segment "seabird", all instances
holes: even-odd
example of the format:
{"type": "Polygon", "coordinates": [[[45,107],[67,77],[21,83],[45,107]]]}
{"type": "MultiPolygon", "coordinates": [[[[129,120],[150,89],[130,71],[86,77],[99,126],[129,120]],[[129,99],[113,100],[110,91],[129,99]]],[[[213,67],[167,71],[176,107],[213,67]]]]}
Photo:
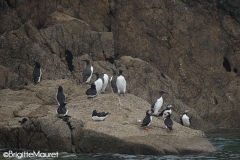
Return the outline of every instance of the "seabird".
{"type": "Polygon", "coordinates": [[[164,114],[164,113],[169,112],[171,115],[172,113],[172,109],[175,107],[173,105],[169,104],[168,104],[165,110],[164,110],[158,115],[162,117],[164,114]]]}
{"type": "Polygon", "coordinates": [[[83,82],[88,83],[90,82],[92,75],[93,71],[93,67],[91,65],[90,61],[87,59],[81,61],[85,61],[87,64],[86,69],[85,67],[82,74],[83,78],[83,82]]]}
{"type": "Polygon", "coordinates": [[[142,122],[141,128],[142,127],[147,127],[145,129],[147,130],[151,129],[149,128],[148,127],[150,124],[152,120],[152,116],[150,115],[152,115],[152,111],[151,110],[147,110],[146,113],[146,115],[142,122]]]}
{"type": "Polygon", "coordinates": [[[159,115],[158,114],[158,112],[161,108],[163,104],[163,101],[162,94],[167,93],[163,91],[158,92],[160,93],[160,98],[156,99],[153,103],[151,107],[154,117],[155,116],[159,115]]]}
{"type": "Polygon", "coordinates": [[[95,110],[93,110],[92,115],[92,119],[96,121],[102,121],[106,119],[104,118],[107,118],[109,113],[107,112],[108,113],[103,112],[99,112],[99,113],[95,110]]]}
{"type": "Polygon", "coordinates": [[[94,83],[96,87],[97,95],[99,95],[101,91],[103,85],[103,81],[102,80],[99,76],[99,73],[97,72],[93,74],[97,75],[96,76],[96,79],[94,83]]]}
{"type": "Polygon", "coordinates": [[[103,73],[98,76],[102,79],[103,83],[101,91],[101,93],[105,93],[105,90],[108,84],[109,76],[106,74],[103,73]]]}
{"type": "Polygon", "coordinates": [[[35,62],[35,67],[33,71],[33,72],[32,76],[33,74],[34,84],[35,84],[39,83],[41,79],[42,74],[40,66],[40,63],[39,62],[35,62]]]}
{"type": "Polygon", "coordinates": [[[187,114],[188,112],[188,110],[185,110],[183,115],[180,119],[182,125],[188,127],[190,126],[190,119],[187,114]]]}
{"type": "Polygon", "coordinates": [[[116,86],[117,77],[118,79],[117,73],[115,69],[111,68],[113,71],[113,75],[110,79],[111,86],[113,94],[114,93],[118,93],[117,84],[116,86]]]}
{"type": "Polygon", "coordinates": [[[95,83],[92,83],[91,85],[91,89],[90,87],[86,92],[86,95],[90,98],[92,98],[96,96],[97,94],[96,86],[95,83]]]}
{"type": "Polygon", "coordinates": [[[59,117],[63,117],[67,115],[68,111],[66,107],[65,107],[67,103],[63,102],[65,103],[61,103],[57,110],[56,110],[59,117]]]}
{"type": "Polygon", "coordinates": [[[166,126],[167,130],[165,131],[170,132],[171,132],[172,128],[173,122],[170,117],[172,115],[168,112],[165,112],[164,115],[164,117],[167,117],[164,119],[164,123],[166,126]]]}
{"type": "Polygon", "coordinates": [[[124,71],[120,70],[119,71],[119,76],[117,77],[116,86],[117,84],[118,94],[122,94],[120,93],[125,94],[126,90],[126,81],[124,77],[122,76],[122,72],[124,71]]]}
{"type": "Polygon", "coordinates": [[[64,92],[63,94],[63,90],[62,86],[59,86],[58,88],[58,92],[56,94],[56,100],[58,103],[59,106],[60,104],[65,102],[65,97],[66,99],[64,92]]]}

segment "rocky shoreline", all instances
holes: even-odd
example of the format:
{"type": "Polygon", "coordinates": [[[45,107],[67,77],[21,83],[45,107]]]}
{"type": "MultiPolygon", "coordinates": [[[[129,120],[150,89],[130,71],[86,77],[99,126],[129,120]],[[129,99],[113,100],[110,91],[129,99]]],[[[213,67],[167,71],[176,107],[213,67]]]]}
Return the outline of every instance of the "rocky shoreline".
{"type": "Polygon", "coordinates": [[[29,85],[24,87],[24,89],[15,91],[10,89],[4,89],[0,91],[1,116],[0,131],[0,148],[11,148],[46,151],[60,151],[79,153],[110,153],[133,154],[149,154],[153,155],[176,154],[201,153],[206,152],[211,152],[215,150],[211,143],[205,138],[202,131],[183,127],[179,123],[174,121],[173,130],[170,134],[165,131],[163,120],[153,117],[153,121],[151,124],[152,129],[148,131],[141,129],[140,124],[136,121],[145,117],[145,111],[151,106],[148,102],[131,94],[121,97],[123,106],[119,105],[117,94],[112,94],[109,87],[105,94],[101,94],[97,97],[92,99],[87,98],[84,92],[89,86],[85,84],[77,84],[70,80],[43,80],[39,85],[29,85]],[[56,111],[57,107],[57,103],[55,99],[56,92],[59,85],[62,85],[67,98],[68,117],[62,119],[57,117],[56,111]],[[91,114],[93,109],[110,112],[110,114],[105,121],[98,122],[91,120],[91,114]]]}

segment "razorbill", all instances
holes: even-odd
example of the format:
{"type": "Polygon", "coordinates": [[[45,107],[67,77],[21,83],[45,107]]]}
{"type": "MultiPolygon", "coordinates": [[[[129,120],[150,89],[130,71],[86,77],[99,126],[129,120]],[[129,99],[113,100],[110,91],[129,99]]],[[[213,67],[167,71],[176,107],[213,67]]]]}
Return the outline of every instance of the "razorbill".
{"type": "Polygon", "coordinates": [[[66,107],[65,107],[67,103],[63,102],[65,103],[61,103],[56,111],[58,116],[61,117],[63,117],[67,115],[68,111],[66,107]]]}
{"type": "Polygon", "coordinates": [[[185,110],[183,116],[180,118],[181,122],[182,125],[188,127],[190,126],[190,119],[187,114],[188,112],[188,110],[185,110]]]}
{"type": "Polygon", "coordinates": [[[122,72],[124,71],[120,70],[119,71],[119,76],[117,78],[116,83],[118,91],[118,94],[122,94],[120,93],[125,94],[126,90],[126,81],[124,77],[122,76],[122,72]]]}
{"type": "Polygon", "coordinates": [[[92,83],[91,85],[91,89],[90,87],[86,92],[86,95],[90,98],[92,98],[96,96],[97,94],[96,86],[95,83],[92,83]]]}
{"type": "Polygon", "coordinates": [[[85,61],[87,64],[87,65],[84,69],[82,74],[83,78],[83,82],[88,83],[90,82],[92,76],[93,70],[93,68],[89,60],[87,59],[81,61],[85,61]]]}
{"type": "Polygon", "coordinates": [[[170,112],[168,113],[172,114],[172,109],[175,107],[173,105],[169,104],[168,104],[165,110],[162,111],[159,115],[159,116],[163,117],[163,114],[167,112],[170,112]]]}
{"type": "Polygon", "coordinates": [[[35,67],[33,71],[33,75],[32,73],[33,76],[34,84],[36,84],[40,82],[42,74],[40,64],[39,62],[35,62],[35,67]]]}
{"type": "Polygon", "coordinates": [[[65,98],[66,98],[65,94],[63,92],[63,87],[61,86],[58,87],[58,92],[56,94],[56,101],[58,102],[58,106],[59,105],[64,102],[65,102],[65,98]]]}
{"type": "Polygon", "coordinates": [[[96,76],[96,79],[94,83],[96,87],[97,94],[98,96],[101,92],[102,86],[103,86],[103,82],[101,78],[99,77],[99,73],[97,72],[93,74],[97,75],[96,76]]]}
{"type": "Polygon", "coordinates": [[[92,119],[96,121],[102,121],[106,119],[104,118],[107,118],[109,113],[107,112],[108,113],[102,112],[98,112],[95,110],[93,110],[92,115],[92,119]]]}
{"type": "Polygon", "coordinates": [[[102,79],[103,83],[101,91],[101,93],[105,93],[105,90],[108,84],[109,78],[110,77],[106,74],[103,73],[98,76],[102,79]]]}
{"type": "Polygon", "coordinates": [[[160,93],[160,98],[156,99],[151,106],[152,111],[154,116],[157,116],[158,114],[158,112],[161,108],[163,104],[163,99],[162,94],[167,93],[163,91],[158,92],[160,93]]]}
{"type": "Polygon", "coordinates": [[[146,115],[142,122],[142,123],[141,127],[145,127],[146,131],[147,130],[151,129],[147,127],[150,125],[150,124],[152,120],[152,116],[150,115],[152,115],[152,111],[151,110],[147,110],[146,113],[146,115]]]}
{"type": "Polygon", "coordinates": [[[113,71],[113,75],[110,79],[110,82],[113,94],[114,93],[118,93],[117,84],[116,86],[117,77],[118,79],[117,73],[115,69],[111,68],[113,71]]]}
{"type": "Polygon", "coordinates": [[[163,116],[165,117],[164,122],[164,123],[166,126],[167,130],[165,131],[170,132],[171,132],[173,124],[173,121],[171,119],[171,114],[169,112],[165,112],[163,116]]]}

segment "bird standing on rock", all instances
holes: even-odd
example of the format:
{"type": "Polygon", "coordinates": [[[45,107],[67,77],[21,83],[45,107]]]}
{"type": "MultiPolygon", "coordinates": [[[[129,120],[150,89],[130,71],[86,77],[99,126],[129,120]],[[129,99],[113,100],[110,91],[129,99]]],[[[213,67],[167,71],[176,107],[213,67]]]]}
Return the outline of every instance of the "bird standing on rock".
{"type": "Polygon", "coordinates": [[[32,74],[34,82],[34,84],[36,84],[40,82],[42,74],[40,64],[39,62],[35,62],[35,67],[32,74]]]}
{"type": "Polygon", "coordinates": [[[98,76],[102,79],[103,83],[101,91],[101,93],[105,93],[105,90],[108,84],[109,78],[110,77],[106,74],[103,73],[98,76]]]}
{"type": "Polygon", "coordinates": [[[126,81],[124,77],[123,75],[122,77],[122,72],[124,71],[120,70],[119,71],[119,76],[117,78],[116,83],[118,91],[119,96],[121,94],[125,94],[126,90],[126,81]]]}
{"type": "Polygon", "coordinates": [[[117,76],[118,78],[116,70],[112,68],[111,68],[113,71],[113,75],[110,79],[110,82],[113,94],[114,93],[118,93],[117,84],[116,86],[117,76]]]}
{"type": "Polygon", "coordinates": [[[152,116],[150,115],[152,115],[152,111],[151,110],[147,110],[146,113],[146,115],[142,122],[142,123],[141,127],[145,127],[146,131],[147,130],[151,129],[147,127],[150,125],[150,124],[152,120],[152,116]]]}
{"type": "Polygon", "coordinates": [[[171,114],[169,112],[165,112],[164,115],[164,123],[166,126],[167,130],[165,131],[170,132],[172,131],[173,122],[170,117],[171,117],[171,114]]]}
{"type": "Polygon", "coordinates": [[[63,102],[65,103],[61,103],[57,110],[56,109],[57,114],[59,117],[63,117],[67,115],[68,111],[66,107],[65,107],[67,103],[63,102]]]}
{"type": "Polygon", "coordinates": [[[84,83],[89,83],[91,79],[93,71],[93,68],[89,60],[87,59],[81,61],[85,61],[87,64],[87,65],[84,69],[82,74],[83,78],[83,83],[86,82],[84,83]]]}
{"type": "Polygon", "coordinates": [[[58,92],[56,94],[56,100],[58,103],[59,106],[60,104],[65,102],[65,98],[66,98],[65,94],[63,92],[63,87],[61,86],[58,87],[58,92]]]}
{"type": "Polygon", "coordinates": [[[188,112],[188,110],[185,110],[183,115],[180,119],[182,125],[186,127],[189,127],[190,125],[190,119],[187,114],[188,112]]]}
{"type": "Polygon", "coordinates": [[[153,103],[151,107],[154,117],[155,116],[159,115],[158,114],[158,112],[161,108],[163,104],[163,99],[162,95],[167,92],[162,91],[158,92],[160,93],[160,98],[156,99],[153,103]]]}
{"type": "Polygon", "coordinates": [[[168,113],[172,114],[172,109],[175,107],[171,104],[168,104],[165,110],[164,110],[158,115],[161,117],[165,114],[163,113],[170,112],[168,113]]]}
{"type": "Polygon", "coordinates": [[[97,72],[93,74],[97,75],[96,76],[96,79],[94,83],[96,87],[97,94],[98,96],[101,92],[102,86],[103,86],[103,82],[101,78],[99,77],[99,73],[97,72]]]}

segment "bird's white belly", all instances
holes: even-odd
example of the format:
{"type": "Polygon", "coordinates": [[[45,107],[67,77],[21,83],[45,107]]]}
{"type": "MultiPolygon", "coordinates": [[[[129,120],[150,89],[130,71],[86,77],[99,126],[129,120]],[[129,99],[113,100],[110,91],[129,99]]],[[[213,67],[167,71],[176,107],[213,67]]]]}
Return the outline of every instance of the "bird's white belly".
{"type": "Polygon", "coordinates": [[[185,115],[183,115],[182,119],[184,127],[185,126],[189,126],[190,124],[189,117],[185,115]]]}

